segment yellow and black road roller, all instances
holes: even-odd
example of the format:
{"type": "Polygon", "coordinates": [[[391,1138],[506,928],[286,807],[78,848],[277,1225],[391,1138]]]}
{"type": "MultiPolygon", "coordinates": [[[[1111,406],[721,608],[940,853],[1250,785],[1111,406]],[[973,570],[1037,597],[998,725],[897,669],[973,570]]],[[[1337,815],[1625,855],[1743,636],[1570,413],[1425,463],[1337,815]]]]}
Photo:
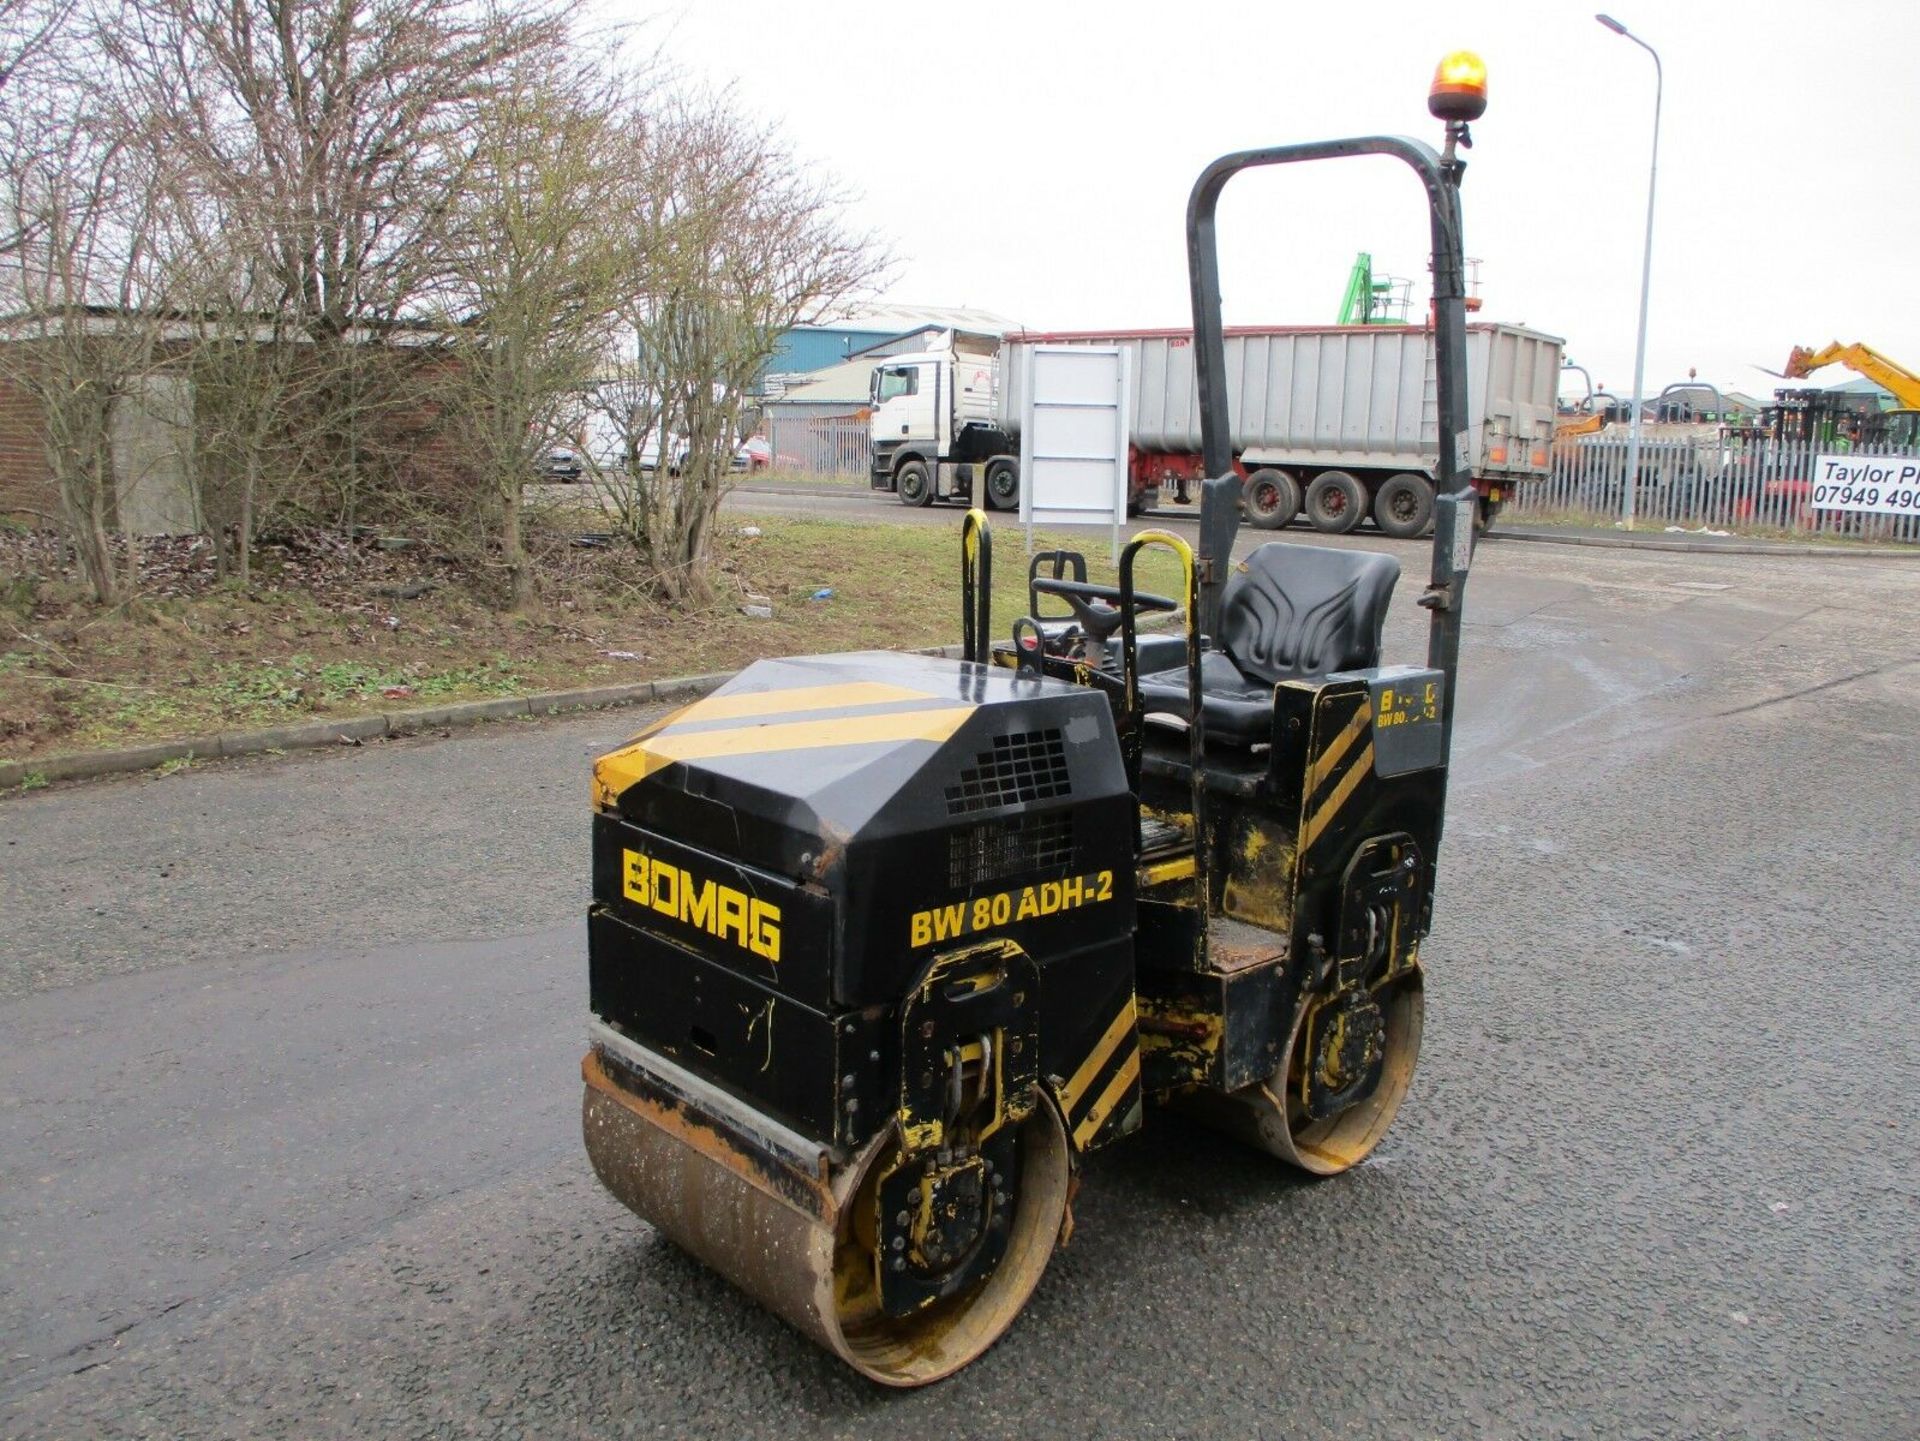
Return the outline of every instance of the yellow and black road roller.
{"type": "Polygon", "coordinates": [[[1422,941],[1430,927],[1474,510],[1467,456],[1459,150],[1484,106],[1484,73],[1470,57],[1448,58],[1430,106],[1448,124],[1443,152],[1409,138],[1373,137],[1232,153],[1206,168],[1186,217],[1206,479],[1197,544],[1147,530],[1121,551],[1117,586],[1089,583],[1083,556],[1046,553],[1029,562],[1029,609],[1002,642],[989,637],[992,545],[982,514],[962,527],[963,659],[876,652],[763,660],[598,761],[593,774],[590,1048],[583,1062],[585,1147],[605,1186],[658,1230],[870,1378],[903,1387],[941,1379],[981,1354],[1012,1323],[1071,1229],[1070,1204],[1084,1157],[1152,1123],[1199,1118],[1317,1176],[1346,1171],[1377,1145],[1406,1093],[1422,1036],[1422,941]],[[1400,565],[1384,553],[1269,542],[1233,563],[1240,478],[1230,446],[1214,223],[1221,188],[1244,169],[1359,155],[1396,156],[1423,182],[1432,232],[1434,373],[1440,454],[1424,665],[1382,665],[1381,631],[1400,565]],[[1185,594],[1155,595],[1135,586],[1136,559],[1152,547],[1176,554],[1185,594]],[[1151,612],[1185,613],[1177,630],[1142,628],[1151,612]]]}

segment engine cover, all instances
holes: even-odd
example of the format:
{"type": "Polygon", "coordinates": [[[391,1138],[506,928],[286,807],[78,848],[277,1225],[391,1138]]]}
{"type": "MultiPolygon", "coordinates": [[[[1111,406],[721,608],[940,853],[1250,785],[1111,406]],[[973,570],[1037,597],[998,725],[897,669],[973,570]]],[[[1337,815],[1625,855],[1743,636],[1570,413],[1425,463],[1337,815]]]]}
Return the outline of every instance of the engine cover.
{"type": "Polygon", "coordinates": [[[589,932],[592,1009],[602,1021],[830,1144],[853,1145],[891,1112],[899,1033],[888,1021],[933,956],[987,939],[1012,941],[1041,966],[1043,1008],[1063,1013],[1043,1030],[1069,1044],[1131,988],[1133,809],[1108,699],[1093,690],[995,667],[878,651],[758,662],[708,697],[665,717],[595,765],[594,900],[589,932]]]}

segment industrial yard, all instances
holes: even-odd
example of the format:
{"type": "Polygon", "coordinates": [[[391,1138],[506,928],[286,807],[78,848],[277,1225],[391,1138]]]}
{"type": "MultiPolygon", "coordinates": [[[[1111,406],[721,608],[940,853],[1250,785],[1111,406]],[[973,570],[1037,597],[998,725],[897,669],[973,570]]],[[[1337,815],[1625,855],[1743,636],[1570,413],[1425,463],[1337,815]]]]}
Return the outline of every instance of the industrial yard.
{"type": "Polygon", "coordinates": [[[891,1402],[658,1240],[597,1188],[576,1153],[580,961],[579,774],[644,718],[623,712],[47,791],[5,802],[4,1151],[0,1409],[9,1435],[570,1433],[581,1429],[723,1435],[889,1435],[903,1423],[1002,1436],[1060,1427],[1080,1435],[1595,1433],[1900,1436],[1916,1406],[1910,1182],[1920,1157],[1900,1100],[1915,1090],[1912,969],[1886,943],[1914,866],[1886,843],[1911,805],[1917,667],[1908,647],[1856,617],[1910,612],[1920,576],[1901,561],[1700,556],[1497,543],[1485,547],[1468,642],[1452,842],[1434,937],[1430,1047],[1401,1120],[1374,1162],[1346,1182],[1309,1186],[1205,1133],[1163,1134],[1102,1160],[1037,1307],[962,1380],[891,1402]],[[284,845],[286,815],[351,845],[284,845]],[[88,1034],[125,1037],[106,1057],[77,1043],[88,1034]]]}
{"type": "Polygon", "coordinates": [[[1888,0],[1808,16],[1774,1],[1622,14],[1391,0],[1366,33],[1315,7],[1004,7],[933,20],[733,0],[670,9],[602,0],[0,0],[0,1437],[759,1437],[1913,1437],[1920,1422],[1915,811],[1919,797],[1920,298],[1899,280],[1920,19],[1888,0]],[[1752,80],[1786,57],[1824,89],[1844,82],[1874,144],[1842,145],[1752,80]],[[1818,177],[1801,223],[1784,221],[1779,176],[1818,177]]]}

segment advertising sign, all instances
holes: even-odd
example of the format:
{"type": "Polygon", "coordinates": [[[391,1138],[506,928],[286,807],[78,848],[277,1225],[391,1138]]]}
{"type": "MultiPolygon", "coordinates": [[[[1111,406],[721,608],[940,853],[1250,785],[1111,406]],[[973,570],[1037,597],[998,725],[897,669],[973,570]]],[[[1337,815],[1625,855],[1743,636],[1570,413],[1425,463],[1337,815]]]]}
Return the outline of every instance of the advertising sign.
{"type": "Polygon", "coordinates": [[[1920,515],[1920,456],[1824,455],[1816,456],[1811,493],[1811,506],[1817,510],[1862,512],[1895,515],[1920,515]]]}

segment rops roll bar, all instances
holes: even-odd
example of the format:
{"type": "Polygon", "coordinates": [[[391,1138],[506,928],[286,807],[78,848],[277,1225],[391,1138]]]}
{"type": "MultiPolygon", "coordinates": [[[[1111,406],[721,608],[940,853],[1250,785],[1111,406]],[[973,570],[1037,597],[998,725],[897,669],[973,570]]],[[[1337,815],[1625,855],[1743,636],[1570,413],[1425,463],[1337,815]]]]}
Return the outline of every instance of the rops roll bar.
{"type": "Polygon", "coordinates": [[[1443,754],[1450,753],[1464,588],[1471,558],[1475,498],[1469,463],[1463,248],[1458,190],[1465,164],[1455,156],[1456,144],[1471,145],[1464,123],[1449,120],[1444,155],[1408,137],[1374,136],[1249,150],[1221,156],[1204,170],[1191,191],[1186,221],[1204,468],[1198,557],[1199,630],[1210,638],[1218,635],[1221,601],[1238,521],[1239,479],[1235,472],[1229,418],[1215,220],[1218,199],[1227,182],[1242,171],[1260,167],[1369,155],[1395,156],[1411,168],[1425,187],[1430,218],[1434,296],[1433,319],[1439,444],[1432,561],[1429,584],[1419,603],[1430,611],[1428,665],[1444,672],[1443,754]]]}
{"type": "Polygon", "coordinates": [[[992,538],[987,516],[980,508],[970,508],[963,519],[961,576],[963,621],[962,659],[981,664],[989,663],[992,572],[992,538]]]}

